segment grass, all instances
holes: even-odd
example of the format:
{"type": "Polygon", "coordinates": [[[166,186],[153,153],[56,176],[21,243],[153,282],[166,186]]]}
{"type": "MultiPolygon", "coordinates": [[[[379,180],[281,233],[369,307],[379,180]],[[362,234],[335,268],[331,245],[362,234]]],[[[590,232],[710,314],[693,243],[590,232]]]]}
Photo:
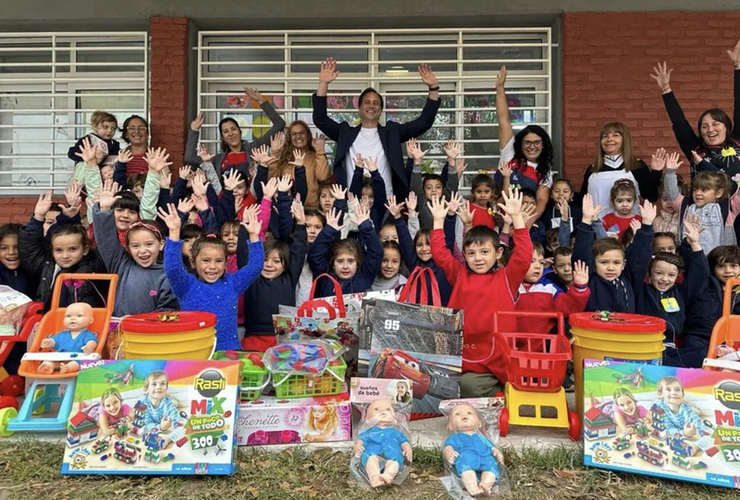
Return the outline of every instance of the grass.
{"type": "MultiPolygon", "coordinates": [[[[147,477],[61,476],[59,472],[63,449],[61,444],[29,439],[0,441],[0,500],[20,499],[99,500],[110,498],[145,500],[267,499],[272,500],[312,499],[323,500],[388,499],[421,500],[446,499],[447,495],[438,478],[444,474],[440,451],[415,449],[415,466],[404,485],[376,492],[369,492],[349,483],[348,456],[327,448],[314,451],[296,448],[276,453],[247,449],[240,451],[238,472],[232,477],[147,477]]],[[[642,500],[711,500],[737,499],[736,491],[585,468],[581,465],[582,455],[578,449],[561,447],[548,450],[525,449],[516,451],[505,448],[510,493],[495,497],[517,499],[642,500]]]]}

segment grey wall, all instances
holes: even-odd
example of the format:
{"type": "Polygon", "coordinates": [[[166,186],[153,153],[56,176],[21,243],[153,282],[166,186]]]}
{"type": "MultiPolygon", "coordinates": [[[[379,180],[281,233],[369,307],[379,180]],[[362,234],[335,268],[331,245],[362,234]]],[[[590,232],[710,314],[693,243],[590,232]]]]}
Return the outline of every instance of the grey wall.
{"type": "Polygon", "coordinates": [[[524,1],[470,0],[302,0],[263,0],[259,1],[227,0],[210,1],[198,0],[116,0],[103,2],[96,0],[3,0],[0,10],[0,29],[15,31],[34,29],[52,30],[73,29],[97,30],[104,29],[146,29],[150,16],[171,16],[191,18],[200,29],[232,29],[279,28],[288,29],[337,28],[424,27],[444,26],[549,25],[564,11],[609,11],[684,10],[705,11],[740,10],[740,1],[736,0],[622,0],[618,2],[599,0],[528,0],[524,1]]]}

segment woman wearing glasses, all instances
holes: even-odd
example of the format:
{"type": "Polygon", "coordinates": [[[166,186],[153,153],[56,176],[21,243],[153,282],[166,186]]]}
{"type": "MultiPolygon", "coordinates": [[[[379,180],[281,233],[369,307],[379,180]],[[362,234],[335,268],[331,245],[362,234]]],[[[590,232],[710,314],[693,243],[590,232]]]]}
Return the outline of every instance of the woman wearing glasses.
{"type": "Polygon", "coordinates": [[[303,166],[305,170],[307,189],[306,199],[303,200],[305,208],[318,208],[318,186],[320,182],[330,179],[332,174],[330,170],[324,148],[325,140],[324,136],[320,135],[314,138],[307,124],[301,120],[295,120],[288,126],[284,144],[277,152],[273,152],[273,157],[270,161],[268,172],[268,179],[275,177],[281,177],[287,174],[295,179],[295,169],[303,166]],[[302,160],[300,154],[296,154],[299,150],[303,155],[302,160]]]}
{"type": "Polygon", "coordinates": [[[122,139],[129,144],[127,148],[121,150],[119,161],[116,165],[115,170],[119,171],[125,168],[126,178],[138,174],[146,174],[148,171],[148,165],[144,159],[148,146],[148,123],[143,117],[136,115],[132,115],[124,121],[122,129],[122,139]]]}
{"type": "Polygon", "coordinates": [[[499,123],[498,134],[500,149],[500,157],[499,170],[495,176],[495,180],[505,192],[510,185],[536,192],[536,219],[540,217],[545,210],[553,183],[552,167],[553,157],[553,146],[549,135],[542,127],[535,125],[529,125],[514,135],[505,91],[506,67],[502,66],[496,81],[496,104],[497,118],[499,123]]]}

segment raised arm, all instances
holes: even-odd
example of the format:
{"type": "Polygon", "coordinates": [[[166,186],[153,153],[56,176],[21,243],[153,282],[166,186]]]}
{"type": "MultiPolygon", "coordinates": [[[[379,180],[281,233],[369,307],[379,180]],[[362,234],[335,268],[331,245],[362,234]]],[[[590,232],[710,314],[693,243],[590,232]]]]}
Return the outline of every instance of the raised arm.
{"type": "Polygon", "coordinates": [[[733,113],[733,127],[732,136],[736,139],[740,140],[740,39],[732,50],[728,50],[727,52],[733,64],[734,70],[733,113]]]}
{"type": "Polygon", "coordinates": [[[259,275],[263,268],[264,262],[264,252],[262,243],[259,238],[262,224],[258,219],[253,212],[245,213],[245,219],[242,224],[249,234],[249,241],[248,250],[249,260],[247,264],[236,272],[227,276],[227,278],[232,284],[235,291],[240,294],[244,293],[250,285],[259,275]]]}
{"type": "Polygon", "coordinates": [[[333,208],[331,212],[326,216],[327,221],[326,225],[317,236],[315,241],[308,250],[307,259],[311,270],[315,276],[325,273],[330,271],[328,255],[332,244],[339,238],[341,228],[339,220],[340,220],[342,213],[333,208]]]}
{"type": "Polygon", "coordinates": [[[429,89],[427,100],[421,113],[417,118],[411,121],[400,125],[399,133],[401,142],[405,142],[410,139],[418,137],[422,135],[430,129],[434,123],[438,109],[440,105],[439,96],[439,88],[437,78],[429,66],[425,64],[418,66],[418,71],[423,82],[429,89]]]}
{"type": "Polygon", "coordinates": [[[513,129],[510,116],[508,104],[505,91],[505,84],[507,76],[506,66],[502,66],[498,74],[496,81],[496,114],[498,122],[498,132],[499,148],[501,149],[510,142],[513,136],[513,129]]]}
{"type": "Polygon", "coordinates": [[[268,99],[262,96],[262,95],[257,89],[245,87],[245,94],[253,100],[258,103],[261,109],[270,120],[272,124],[272,127],[249,145],[250,149],[256,147],[263,145],[269,145],[271,139],[276,133],[281,132],[285,129],[286,123],[283,118],[272,105],[268,99]]]}
{"type": "Polygon", "coordinates": [[[358,271],[363,277],[369,287],[373,282],[378,273],[383,257],[383,249],[376,230],[372,224],[369,217],[369,211],[360,205],[360,207],[351,221],[357,225],[360,233],[360,245],[365,247],[365,256],[361,267],[358,271]]]}
{"type": "Polygon", "coordinates": [[[200,130],[204,122],[204,113],[200,112],[191,123],[189,127],[184,159],[187,164],[197,167],[201,164],[202,160],[198,153],[200,134],[200,130]]]}
{"type": "Polygon", "coordinates": [[[690,160],[692,159],[691,151],[701,144],[701,140],[697,136],[688,122],[670,86],[670,76],[673,70],[667,68],[667,63],[665,62],[661,65],[659,62],[650,76],[655,80],[661,90],[664,104],[669,117],[672,123],[674,134],[679,145],[685,156],[690,160]]]}
{"type": "Polygon", "coordinates": [[[652,246],[654,235],[652,224],[657,213],[654,205],[646,200],[641,208],[642,224],[634,218],[630,224],[635,234],[633,241],[627,248],[625,253],[626,261],[626,268],[633,287],[645,280],[648,274],[649,264],[652,258],[652,246]]]}
{"type": "Polygon", "coordinates": [[[329,84],[336,79],[339,73],[336,69],[336,62],[331,56],[321,63],[321,67],[319,75],[319,83],[316,94],[313,97],[313,121],[319,130],[334,141],[338,141],[339,138],[340,124],[329,117],[327,110],[327,94],[329,84]]]}
{"type": "Polygon", "coordinates": [[[295,228],[293,234],[293,240],[290,244],[290,263],[289,267],[291,282],[294,286],[298,284],[303,268],[306,254],[308,250],[306,226],[304,208],[300,201],[294,201],[292,205],[291,210],[295,218],[295,228]]]}
{"type": "Polygon", "coordinates": [[[98,203],[92,207],[94,235],[98,251],[109,273],[117,273],[122,262],[128,258],[126,251],[119,241],[113,213],[111,209],[113,205],[118,198],[115,194],[119,189],[118,184],[107,181],[102,185],[98,203]]]}

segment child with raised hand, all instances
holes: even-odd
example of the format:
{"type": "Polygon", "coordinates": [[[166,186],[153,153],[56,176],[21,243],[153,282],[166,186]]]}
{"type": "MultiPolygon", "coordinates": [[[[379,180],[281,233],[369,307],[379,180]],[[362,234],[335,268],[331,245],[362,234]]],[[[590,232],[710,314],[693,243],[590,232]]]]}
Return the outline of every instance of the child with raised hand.
{"type": "Polygon", "coordinates": [[[500,194],[500,188],[489,175],[483,174],[477,174],[471,181],[471,198],[470,208],[473,214],[472,226],[484,225],[494,230],[497,228],[494,215],[496,210],[496,204],[500,194]]]}
{"type": "Polygon", "coordinates": [[[357,198],[361,198],[367,195],[370,200],[370,218],[376,228],[379,230],[382,225],[382,221],[385,215],[385,208],[384,201],[387,197],[386,192],[385,183],[378,170],[377,163],[377,158],[363,157],[359,152],[354,159],[355,169],[349,191],[357,198]],[[366,169],[370,173],[371,183],[371,187],[368,194],[363,186],[364,173],[366,169]]]}
{"type": "Polygon", "coordinates": [[[371,288],[371,291],[396,290],[405,284],[407,281],[406,277],[400,274],[402,265],[401,251],[399,245],[396,241],[390,240],[382,243],[383,251],[383,257],[379,272],[371,288]]]}
{"type": "MultiPolygon", "coordinates": [[[[307,247],[313,244],[320,233],[326,225],[326,219],[320,210],[316,209],[304,209],[306,231],[307,235],[307,247]]],[[[295,304],[300,305],[308,299],[313,280],[313,273],[308,262],[307,257],[304,257],[301,271],[299,279],[296,285],[296,293],[295,304]]],[[[300,203],[300,200],[296,199],[292,204],[300,203]]]]}
{"type": "MultiPolygon", "coordinates": [[[[516,310],[524,312],[561,312],[566,320],[571,314],[583,311],[590,295],[588,286],[589,276],[589,269],[583,262],[575,262],[572,268],[572,281],[566,292],[560,289],[543,276],[545,265],[544,248],[538,243],[533,243],[534,249],[531,264],[519,288],[519,296],[516,302],[516,310]]],[[[519,318],[517,324],[519,332],[558,333],[552,331],[557,325],[556,319],[530,317],[523,313],[519,318]]]]}
{"type": "MultiPolygon", "coordinates": [[[[512,218],[514,229],[513,238],[515,246],[507,265],[499,269],[494,269],[504,250],[495,231],[485,226],[474,227],[464,236],[463,251],[466,263],[462,264],[455,259],[445,244],[443,229],[447,208],[444,200],[434,200],[428,205],[434,217],[434,227],[431,238],[431,249],[434,260],[443,270],[453,289],[448,306],[465,311],[463,330],[463,373],[461,381],[461,397],[487,397],[493,395],[507,379],[502,353],[493,340],[493,315],[495,311],[514,311],[517,292],[531,264],[533,249],[522,213],[522,194],[517,190],[502,193],[504,203],[498,205],[512,218]]],[[[512,317],[500,317],[498,324],[502,331],[516,331],[516,319],[512,317]]]]}
{"type": "MultiPolygon", "coordinates": [[[[20,234],[19,243],[21,266],[27,274],[40,277],[39,285],[33,300],[44,303],[45,311],[52,307],[51,298],[57,273],[105,273],[105,266],[91,246],[85,228],[78,224],[52,225],[49,246],[45,245],[44,229],[43,224],[52,204],[51,190],[45,194],[41,194],[34,209],[34,214],[20,234]]],[[[103,307],[104,299],[92,282],[87,281],[80,283],[63,283],[59,305],[63,307],[76,302],[84,302],[94,307],[103,307]]],[[[68,221],[78,216],[81,201],[79,196],[68,206],[60,205],[61,213],[68,221]]]]}
{"type": "Polygon", "coordinates": [[[137,314],[178,308],[177,301],[171,290],[170,285],[165,275],[163,265],[159,262],[164,243],[161,232],[155,221],[142,220],[130,224],[125,234],[125,249],[119,242],[117,236],[117,228],[112,208],[120,197],[118,184],[106,181],[101,188],[98,204],[93,207],[93,222],[98,251],[109,273],[118,274],[119,278],[113,315],[119,317],[130,314],[137,314]]]}
{"type": "MultiPolygon", "coordinates": [[[[98,110],[93,112],[90,118],[90,125],[93,132],[79,139],[68,151],[68,158],[76,163],[79,162],[80,157],[79,153],[84,142],[100,142],[105,144],[105,155],[102,155],[98,164],[102,164],[105,156],[109,155],[115,157],[119,154],[120,144],[117,140],[112,138],[118,130],[116,117],[110,113],[98,110]]],[[[99,148],[102,152],[103,148],[99,148]]]]}
{"type": "Polygon", "coordinates": [[[445,144],[444,149],[446,156],[446,164],[441,175],[435,174],[422,174],[421,161],[426,152],[421,150],[416,140],[408,140],[407,145],[407,151],[414,160],[414,169],[411,175],[410,188],[415,194],[419,201],[419,220],[421,228],[431,228],[433,221],[427,203],[433,199],[438,199],[443,196],[449,198],[451,192],[458,190],[459,180],[466,167],[465,163],[457,158],[462,152],[460,143],[450,140],[445,144]],[[454,174],[446,178],[445,173],[454,164],[454,174]]]}
{"type": "Polygon", "coordinates": [[[632,180],[625,178],[616,181],[610,191],[610,202],[615,211],[604,215],[602,222],[603,226],[608,236],[613,237],[620,241],[624,232],[630,227],[632,220],[642,221],[641,216],[634,214],[634,206],[638,201],[636,188],[632,180]]]}
{"type": "Polygon", "coordinates": [[[250,239],[248,264],[234,273],[226,274],[226,245],[220,238],[213,236],[202,237],[195,241],[191,253],[191,261],[195,271],[195,275],[189,273],[182,264],[180,235],[181,221],[174,206],[170,204],[167,211],[159,209],[159,215],[169,228],[170,234],[165,245],[165,271],[175,294],[179,299],[182,310],[211,312],[217,316],[216,333],[216,350],[240,350],[237,330],[237,303],[240,295],[244,293],[257,276],[262,268],[264,260],[263,248],[259,236],[261,225],[256,216],[250,213],[245,223],[250,239]]]}
{"type": "MultiPolygon", "coordinates": [[[[730,199],[731,182],[723,172],[700,171],[694,178],[691,187],[693,200],[680,194],[676,172],[683,162],[679,161],[679,153],[671,153],[667,159],[664,180],[664,191],[666,198],[672,202],[674,208],[679,214],[679,220],[684,221],[691,217],[698,217],[700,226],[705,228],[700,237],[700,242],[704,252],[708,254],[715,247],[723,245],[733,245],[737,242],[733,225],[740,210],[740,190],[736,190],[730,199]]],[[[678,235],[679,239],[683,239],[684,224],[680,223],[678,235]]]]}
{"type": "Polygon", "coordinates": [[[654,254],[648,269],[648,281],[635,282],[636,313],[658,317],[666,320],[666,342],[674,342],[676,337],[682,335],[687,307],[693,302],[706,283],[709,272],[708,262],[700,244],[700,235],[704,228],[685,221],[684,226],[686,241],[690,247],[690,252],[686,252],[686,265],[683,258],[675,253],[659,252],[654,254]],[[678,284],[677,278],[684,271],[684,280],[678,284]]]}
{"type": "MultiPolygon", "coordinates": [[[[319,234],[308,252],[308,261],[315,276],[328,272],[338,280],[344,294],[364,292],[369,290],[375,279],[382,260],[383,250],[376,232],[369,218],[369,210],[361,204],[351,220],[359,229],[360,234],[357,242],[350,239],[338,239],[342,228],[340,221],[343,212],[333,209],[327,217],[327,224],[319,234]],[[360,248],[365,248],[365,254],[363,257],[360,248]]],[[[317,286],[316,292],[318,297],[334,295],[334,288],[328,280],[322,280],[317,286]]]]}
{"type": "MultiPolygon", "coordinates": [[[[295,220],[295,228],[291,245],[276,239],[267,240],[264,245],[264,263],[261,272],[245,292],[245,308],[250,312],[244,317],[245,335],[241,342],[243,350],[263,352],[276,344],[275,334],[272,320],[273,314],[278,314],[280,305],[295,306],[296,287],[300,277],[307,250],[306,233],[306,219],[302,203],[293,203],[292,210],[295,220]]],[[[289,181],[290,177],[286,175],[285,178],[289,181]]]]}
{"type": "Polygon", "coordinates": [[[603,238],[594,242],[594,232],[591,226],[592,221],[602,210],[601,205],[594,206],[592,197],[587,194],[583,198],[582,221],[577,227],[573,256],[573,262],[582,261],[592,270],[589,282],[590,296],[585,311],[603,310],[617,312],[635,312],[636,307],[634,290],[645,278],[651,256],[651,248],[653,236],[652,223],[656,214],[655,206],[647,200],[641,208],[643,223],[632,220],[631,227],[635,233],[634,240],[626,250],[619,242],[612,238],[603,238]]]}
{"type": "MultiPolygon", "coordinates": [[[[442,268],[437,265],[432,257],[431,246],[431,232],[429,228],[420,230],[412,237],[408,226],[402,217],[402,210],[404,203],[397,204],[394,196],[388,199],[387,208],[394,220],[399,240],[399,245],[402,259],[411,273],[418,267],[428,267],[432,269],[438,283],[442,305],[447,305],[453,288],[448,281],[442,268]]],[[[407,206],[411,198],[406,201],[407,206]]],[[[415,204],[414,198],[411,205],[415,204]]]]}

